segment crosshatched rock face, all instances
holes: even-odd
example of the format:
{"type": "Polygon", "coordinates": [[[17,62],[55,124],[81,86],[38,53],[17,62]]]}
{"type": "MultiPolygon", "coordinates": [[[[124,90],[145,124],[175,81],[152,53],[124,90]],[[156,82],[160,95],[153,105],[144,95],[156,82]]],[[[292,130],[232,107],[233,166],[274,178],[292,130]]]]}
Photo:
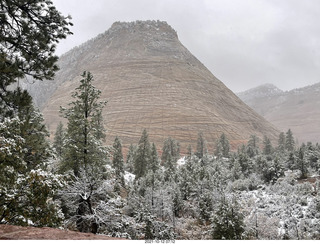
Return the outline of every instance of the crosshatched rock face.
{"type": "Polygon", "coordinates": [[[70,94],[79,83],[81,73],[85,70],[89,71],[94,75],[94,85],[102,91],[102,99],[108,101],[103,113],[107,135],[107,143],[111,145],[116,135],[121,138],[125,148],[131,143],[137,143],[144,128],[148,131],[151,142],[155,142],[158,148],[162,147],[164,141],[169,135],[180,142],[182,151],[186,151],[187,146],[191,144],[195,150],[198,133],[203,131],[209,150],[214,147],[217,139],[224,132],[234,147],[248,140],[250,135],[254,134],[260,137],[266,135],[273,139],[277,137],[278,131],[270,124],[246,105],[235,95],[180,43],[177,33],[166,22],[154,21],[137,21],[128,23],[118,22],[114,23],[109,30],[84,44],[63,55],[59,61],[60,69],[54,82],[45,84],[42,94],[45,98],[37,100],[44,114],[45,120],[53,134],[58,123],[63,120],[59,117],[59,106],[67,106],[71,98],[70,94]]]}

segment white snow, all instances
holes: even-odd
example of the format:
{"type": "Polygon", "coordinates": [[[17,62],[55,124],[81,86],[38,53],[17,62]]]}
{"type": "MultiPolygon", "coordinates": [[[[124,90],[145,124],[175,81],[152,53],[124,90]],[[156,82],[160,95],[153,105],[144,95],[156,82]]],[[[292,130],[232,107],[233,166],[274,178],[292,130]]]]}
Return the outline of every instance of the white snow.
{"type": "Polygon", "coordinates": [[[124,177],[126,184],[131,183],[134,181],[135,177],[135,175],[129,172],[125,171],[124,177]]]}

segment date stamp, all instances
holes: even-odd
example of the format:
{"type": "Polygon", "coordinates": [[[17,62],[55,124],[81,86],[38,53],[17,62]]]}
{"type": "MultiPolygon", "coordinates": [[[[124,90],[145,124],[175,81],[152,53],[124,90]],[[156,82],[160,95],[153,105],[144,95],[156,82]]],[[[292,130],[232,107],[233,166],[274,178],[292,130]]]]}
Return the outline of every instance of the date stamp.
{"type": "Polygon", "coordinates": [[[173,240],[145,240],[145,243],[151,244],[155,244],[153,243],[158,244],[166,244],[175,243],[175,242],[174,238],[173,240]]]}

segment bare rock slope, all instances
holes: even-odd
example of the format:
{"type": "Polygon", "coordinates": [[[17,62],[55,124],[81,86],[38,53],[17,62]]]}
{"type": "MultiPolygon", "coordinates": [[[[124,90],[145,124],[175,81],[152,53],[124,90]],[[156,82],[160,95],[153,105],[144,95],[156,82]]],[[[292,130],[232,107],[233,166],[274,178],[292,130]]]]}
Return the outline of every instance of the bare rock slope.
{"type": "Polygon", "coordinates": [[[248,105],[282,131],[286,131],[290,128],[300,143],[310,141],[315,143],[320,141],[320,83],[318,83],[313,85],[285,92],[270,84],[260,86],[238,94],[239,97],[248,105]]]}
{"type": "Polygon", "coordinates": [[[164,140],[170,136],[179,140],[183,151],[191,144],[195,147],[198,133],[203,132],[208,144],[209,149],[215,145],[217,139],[222,133],[226,134],[233,146],[239,145],[247,140],[252,133],[260,137],[266,135],[273,139],[277,138],[278,130],[244,103],[220,81],[198,60],[182,45],[175,30],[165,22],[155,21],[138,21],[128,23],[124,22],[116,22],[104,33],[78,47],[73,49],[61,57],[59,63],[61,69],[53,82],[38,86],[33,84],[33,90],[37,90],[36,95],[42,88],[41,97],[36,98],[43,111],[45,119],[52,134],[55,130],[57,125],[61,119],[59,115],[59,107],[67,105],[70,100],[70,94],[79,83],[81,73],[85,70],[90,71],[94,77],[96,87],[102,90],[102,99],[109,101],[103,113],[107,130],[107,143],[111,143],[117,135],[121,138],[125,147],[132,143],[137,143],[144,128],[148,131],[150,140],[161,147],[164,140]]]}

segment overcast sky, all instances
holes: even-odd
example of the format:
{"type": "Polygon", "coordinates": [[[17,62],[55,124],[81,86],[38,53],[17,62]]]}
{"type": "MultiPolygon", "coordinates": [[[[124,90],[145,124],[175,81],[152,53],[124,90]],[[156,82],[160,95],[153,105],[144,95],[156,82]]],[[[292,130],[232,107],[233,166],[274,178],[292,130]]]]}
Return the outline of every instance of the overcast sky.
{"type": "Polygon", "coordinates": [[[265,83],[272,83],[281,89],[288,90],[320,82],[320,0],[52,0],[57,8],[64,15],[71,14],[74,25],[72,29],[74,35],[60,42],[57,50],[59,55],[109,29],[114,22],[119,21],[152,20],[161,20],[166,21],[177,31],[180,41],[193,54],[218,78],[228,87],[235,92],[243,91],[265,83]]]}

